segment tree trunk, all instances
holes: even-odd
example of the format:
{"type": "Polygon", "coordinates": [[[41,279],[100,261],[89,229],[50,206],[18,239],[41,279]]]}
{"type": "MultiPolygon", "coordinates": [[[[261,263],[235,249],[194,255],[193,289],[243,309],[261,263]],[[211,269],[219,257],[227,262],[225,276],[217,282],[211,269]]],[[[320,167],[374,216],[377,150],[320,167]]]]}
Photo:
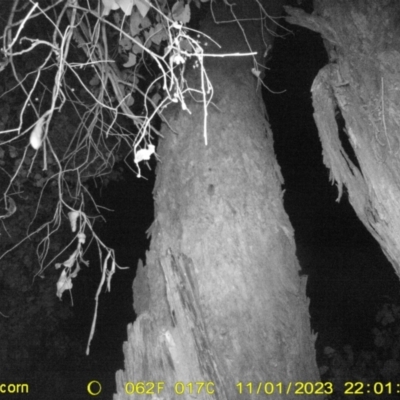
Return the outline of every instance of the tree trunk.
{"type": "MultiPolygon", "coordinates": [[[[265,112],[255,78],[251,73],[252,61],[250,57],[209,58],[206,63],[207,72],[215,91],[213,103],[208,109],[208,146],[203,143],[203,105],[193,101],[188,103],[191,113],[168,109],[166,114],[174,133],[164,126],[163,137],[157,150],[160,157],[154,194],[156,207],[155,220],[151,230],[152,240],[146,267],[139,266],[134,285],[134,305],[138,318],[128,329],[128,342],[124,344],[125,371],[118,371],[116,400],[137,398],[126,393],[135,389],[128,382],[148,382],[144,389],[152,389],[159,399],[176,399],[180,390],[185,390],[182,399],[207,399],[210,391],[215,391],[214,399],[261,398],[255,393],[258,383],[272,382],[276,385],[263,385],[259,393],[272,392],[269,399],[294,398],[295,382],[318,381],[314,345],[315,339],[311,335],[304,281],[299,277],[292,228],[282,205],[281,174],[274,155],[272,133],[265,119],[265,112]],[[158,392],[158,382],[164,382],[162,391],[158,392]],[[210,383],[202,388],[196,382],[210,383]]],[[[249,52],[238,24],[215,24],[210,17],[203,31],[221,44],[223,53],[249,52]]],[[[259,23],[243,23],[251,48],[263,54],[259,23]]],[[[245,0],[234,2],[244,5],[235,7],[238,16],[250,17],[249,13],[258,9],[256,5],[245,0]]],[[[219,50],[209,42],[209,53],[219,50]]],[[[196,82],[195,72],[191,72],[190,82],[196,82]]]]}
{"type": "Polygon", "coordinates": [[[400,142],[399,138],[400,116],[398,111],[400,107],[400,27],[399,23],[400,9],[400,2],[396,0],[379,1],[373,0],[356,1],[340,0],[315,0],[315,12],[311,16],[301,11],[288,7],[287,11],[291,16],[288,21],[321,33],[325,41],[330,58],[330,63],[320,71],[313,84],[312,91],[315,112],[314,116],[322,143],[324,162],[331,172],[331,177],[338,185],[340,199],[343,183],[348,190],[350,202],[362,222],[379,243],[400,277],[400,142]],[[337,120],[335,116],[338,109],[345,120],[347,138],[354,151],[356,159],[346,152],[339,137],[337,120]]]}

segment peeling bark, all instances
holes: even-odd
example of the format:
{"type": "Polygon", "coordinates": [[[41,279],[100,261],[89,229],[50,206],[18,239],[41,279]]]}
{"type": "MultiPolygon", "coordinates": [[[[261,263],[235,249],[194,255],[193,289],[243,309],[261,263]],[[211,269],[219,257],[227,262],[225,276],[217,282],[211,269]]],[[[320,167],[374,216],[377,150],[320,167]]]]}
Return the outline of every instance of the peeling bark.
{"type": "Polygon", "coordinates": [[[323,148],[323,157],[325,165],[330,169],[331,179],[338,184],[340,198],[344,184],[347,188],[350,202],[362,222],[379,243],[400,277],[400,143],[399,138],[400,116],[400,3],[395,0],[376,1],[316,0],[314,13],[310,15],[298,9],[286,7],[289,16],[287,21],[310,29],[320,33],[325,41],[331,62],[321,70],[315,79],[312,88],[314,115],[323,148]],[[346,133],[357,158],[357,167],[345,152],[339,139],[337,121],[335,116],[339,109],[346,123],[346,133]]]}

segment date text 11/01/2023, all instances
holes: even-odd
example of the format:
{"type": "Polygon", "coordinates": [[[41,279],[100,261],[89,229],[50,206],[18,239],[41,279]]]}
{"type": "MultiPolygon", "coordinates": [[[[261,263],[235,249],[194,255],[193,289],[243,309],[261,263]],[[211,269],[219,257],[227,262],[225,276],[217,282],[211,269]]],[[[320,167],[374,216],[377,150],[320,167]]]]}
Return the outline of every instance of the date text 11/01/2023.
{"type": "MultiPolygon", "coordinates": [[[[370,394],[377,395],[383,395],[400,394],[400,382],[377,382],[373,383],[355,382],[346,382],[340,387],[334,386],[333,382],[270,382],[269,381],[256,383],[250,382],[240,382],[236,384],[236,388],[239,395],[248,394],[259,394],[270,395],[277,394],[316,395],[331,395],[338,391],[346,395],[366,395],[370,394]]],[[[212,397],[218,389],[213,382],[197,382],[177,382],[174,386],[173,390],[177,395],[206,393],[212,397]]],[[[156,395],[160,394],[166,389],[165,382],[127,382],[125,385],[125,393],[130,395],[134,394],[149,395],[156,395]]]]}

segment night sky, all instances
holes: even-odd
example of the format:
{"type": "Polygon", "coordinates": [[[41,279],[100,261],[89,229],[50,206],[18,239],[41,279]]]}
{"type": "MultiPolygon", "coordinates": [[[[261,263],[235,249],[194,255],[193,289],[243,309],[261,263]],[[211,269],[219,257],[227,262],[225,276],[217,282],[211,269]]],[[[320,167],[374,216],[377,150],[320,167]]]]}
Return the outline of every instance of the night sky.
{"type": "MultiPolygon", "coordinates": [[[[400,290],[398,279],[378,246],[359,221],[344,195],[340,203],[336,202],[338,194],[337,188],[329,182],[329,172],[322,163],[322,151],[313,117],[310,88],[318,70],[328,62],[320,36],[302,28],[286,25],[292,33],[280,31],[281,37],[276,40],[266,75],[266,83],[270,89],[281,94],[264,93],[275,142],[275,149],[285,182],[284,204],[295,231],[298,253],[303,270],[309,277],[307,292],[311,299],[311,314],[313,329],[319,331],[319,350],[325,345],[338,346],[349,344],[360,349],[372,347],[371,330],[375,314],[384,302],[394,303],[400,290]]],[[[113,277],[111,293],[102,294],[96,332],[91,347],[91,355],[74,371],[70,372],[73,383],[71,389],[84,392],[86,379],[99,379],[103,384],[103,398],[110,398],[115,389],[115,371],[123,367],[122,343],[126,338],[127,324],[134,321],[132,283],[138,258],[143,258],[149,244],[145,234],[153,220],[153,204],[152,191],[155,173],[148,173],[148,180],[138,179],[130,172],[126,172],[123,181],[110,183],[106,189],[94,191],[97,203],[116,211],[104,213],[108,223],[101,226],[100,235],[106,244],[115,249],[119,265],[131,268],[120,271],[113,277]]],[[[86,344],[93,315],[95,293],[100,276],[100,272],[96,250],[92,248],[87,255],[91,258],[91,268],[82,270],[74,285],[75,318],[71,322],[71,334],[86,344]]],[[[345,146],[346,138],[342,135],[345,146]]]]}

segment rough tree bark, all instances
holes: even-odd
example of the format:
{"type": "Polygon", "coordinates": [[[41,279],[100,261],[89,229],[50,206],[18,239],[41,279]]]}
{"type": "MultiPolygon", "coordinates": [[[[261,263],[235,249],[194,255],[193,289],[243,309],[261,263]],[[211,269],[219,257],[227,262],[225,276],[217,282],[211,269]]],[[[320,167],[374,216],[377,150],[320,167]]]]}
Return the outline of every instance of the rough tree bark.
{"type": "MultiPolygon", "coordinates": [[[[138,318],[128,329],[128,342],[124,344],[125,370],[117,372],[117,393],[114,400],[133,399],[125,392],[134,388],[126,382],[149,382],[145,389],[152,389],[155,394],[148,398],[177,399],[176,391],[182,388],[177,382],[192,383],[197,391],[196,382],[212,382],[198,393],[191,393],[191,386],[185,386],[185,395],[178,398],[208,398],[207,389],[215,390],[214,399],[251,399],[261,395],[249,394],[250,386],[244,386],[242,395],[237,383],[274,382],[274,392],[269,399],[294,398],[295,382],[317,381],[319,377],[315,359],[314,338],[311,333],[304,281],[299,277],[292,228],[282,205],[282,179],[273,150],[272,132],[265,118],[265,112],[255,77],[251,74],[252,62],[251,57],[208,58],[206,67],[215,92],[208,118],[208,146],[204,145],[202,105],[194,101],[188,103],[192,114],[168,108],[166,115],[175,134],[165,126],[163,130],[164,137],[157,150],[160,157],[154,194],[156,207],[155,220],[151,230],[152,240],[146,267],[139,265],[134,285],[134,305],[138,318]],[[279,395],[291,382],[293,386],[287,394],[279,395]],[[158,382],[164,382],[162,392],[158,393],[158,382]]],[[[203,30],[220,44],[224,53],[249,51],[243,33],[236,23],[215,24],[210,15],[203,30]]],[[[242,23],[252,49],[262,54],[265,48],[262,41],[260,23],[242,23]]],[[[259,17],[257,2],[236,1],[235,13],[239,17],[259,17]]],[[[265,6],[272,14],[281,5],[270,1],[265,6]]],[[[188,76],[192,83],[196,81],[196,71],[188,76]]],[[[210,53],[219,50],[209,42],[210,53]]]]}
{"type": "Polygon", "coordinates": [[[400,277],[400,142],[399,138],[400,116],[400,2],[396,0],[369,0],[359,1],[337,0],[314,0],[314,14],[310,15],[300,10],[288,7],[286,9],[290,16],[287,20],[320,33],[324,39],[330,58],[330,63],[320,71],[313,84],[312,91],[315,112],[314,116],[322,143],[324,162],[331,172],[331,179],[337,182],[340,198],[343,185],[347,187],[350,202],[362,222],[379,243],[400,277]],[[346,122],[346,133],[357,159],[356,163],[344,150],[338,134],[338,128],[335,116],[338,109],[346,122]]]}

